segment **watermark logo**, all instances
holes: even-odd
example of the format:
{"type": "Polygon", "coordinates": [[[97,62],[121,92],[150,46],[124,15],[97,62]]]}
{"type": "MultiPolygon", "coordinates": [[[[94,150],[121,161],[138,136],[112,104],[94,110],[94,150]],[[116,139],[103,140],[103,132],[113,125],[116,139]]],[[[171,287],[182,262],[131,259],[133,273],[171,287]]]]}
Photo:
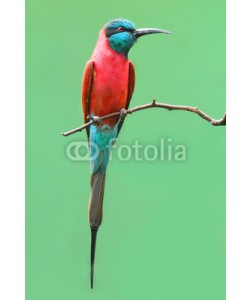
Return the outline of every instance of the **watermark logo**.
{"type": "MultiPolygon", "coordinates": [[[[187,155],[187,147],[183,144],[178,143],[174,143],[173,138],[160,138],[157,143],[143,144],[139,140],[135,140],[132,144],[120,144],[116,139],[116,144],[112,139],[107,147],[107,151],[112,148],[112,151],[110,151],[110,160],[117,159],[126,162],[132,160],[139,161],[146,161],[150,162],[157,161],[177,161],[182,162],[186,161],[187,155]]],[[[66,156],[72,161],[88,161],[94,160],[101,154],[98,145],[94,143],[90,143],[82,141],[75,141],[67,145],[66,150],[66,156]],[[91,157],[89,151],[89,150],[91,147],[91,157]]]]}

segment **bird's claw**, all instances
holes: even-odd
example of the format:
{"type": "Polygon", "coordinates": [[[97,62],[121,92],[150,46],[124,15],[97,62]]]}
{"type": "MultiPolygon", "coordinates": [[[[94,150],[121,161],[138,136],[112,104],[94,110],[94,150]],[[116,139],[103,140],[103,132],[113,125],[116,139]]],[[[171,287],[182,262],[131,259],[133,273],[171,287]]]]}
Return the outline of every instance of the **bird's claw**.
{"type": "Polygon", "coordinates": [[[102,119],[100,118],[102,117],[96,116],[91,116],[90,118],[93,122],[95,126],[101,126],[103,123],[102,119]]]}
{"type": "Polygon", "coordinates": [[[119,117],[118,124],[124,123],[123,122],[124,120],[127,116],[127,110],[124,108],[123,107],[120,111],[120,116],[119,117]]]}
{"type": "Polygon", "coordinates": [[[123,107],[120,111],[120,119],[124,120],[127,116],[127,110],[124,108],[123,107]]]}

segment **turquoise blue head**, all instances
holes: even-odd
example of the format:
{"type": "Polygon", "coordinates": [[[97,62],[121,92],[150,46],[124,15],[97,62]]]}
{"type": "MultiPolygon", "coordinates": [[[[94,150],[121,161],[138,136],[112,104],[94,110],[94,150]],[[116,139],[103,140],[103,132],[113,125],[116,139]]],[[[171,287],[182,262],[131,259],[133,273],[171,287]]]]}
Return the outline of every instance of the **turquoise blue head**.
{"type": "Polygon", "coordinates": [[[170,34],[170,32],[162,29],[152,28],[148,28],[136,29],[134,23],[128,20],[124,19],[116,19],[110,21],[104,26],[106,35],[109,41],[110,47],[117,52],[127,56],[130,49],[134,45],[138,38],[145,35],[159,33],[170,34]]]}

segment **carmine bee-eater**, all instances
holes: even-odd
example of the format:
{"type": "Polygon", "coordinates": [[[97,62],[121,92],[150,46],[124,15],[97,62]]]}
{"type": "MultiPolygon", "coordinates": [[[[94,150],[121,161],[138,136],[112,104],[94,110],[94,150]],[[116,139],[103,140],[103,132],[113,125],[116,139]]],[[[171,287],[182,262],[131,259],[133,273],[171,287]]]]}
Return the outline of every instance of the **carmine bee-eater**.
{"type": "Polygon", "coordinates": [[[102,221],[102,211],[106,171],[112,144],[121,129],[125,115],[125,111],[128,107],[134,90],[135,80],[135,73],[133,64],[128,59],[128,53],[139,37],[150,34],[160,33],[169,34],[170,32],[166,30],[151,28],[136,29],[134,24],[130,21],[123,19],[116,19],[109,22],[102,28],[95,48],[90,60],[86,64],[83,76],[82,85],[82,103],[85,123],[90,119],[95,120],[95,125],[91,125],[87,132],[90,148],[91,170],[91,191],[89,201],[89,220],[91,231],[91,256],[90,260],[91,266],[91,288],[93,288],[94,265],[96,238],[98,229],[102,221]],[[101,121],[99,117],[121,111],[120,117],[115,117],[101,121]]]}

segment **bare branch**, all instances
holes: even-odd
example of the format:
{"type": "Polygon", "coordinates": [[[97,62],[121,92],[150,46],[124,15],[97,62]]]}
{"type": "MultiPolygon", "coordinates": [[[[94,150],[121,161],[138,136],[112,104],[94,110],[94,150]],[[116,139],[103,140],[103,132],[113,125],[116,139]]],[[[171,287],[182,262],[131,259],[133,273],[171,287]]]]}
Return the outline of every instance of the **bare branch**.
{"type": "MultiPolygon", "coordinates": [[[[135,107],[134,108],[125,110],[127,114],[131,114],[141,110],[153,108],[162,108],[166,109],[170,111],[175,110],[179,110],[192,112],[196,114],[202,118],[207,121],[213,126],[225,126],[226,124],[226,112],[222,119],[217,120],[212,118],[196,107],[184,106],[167,104],[163,103],[159,103],[154,100],[151,103],[135,107]]],[[[64,136],[68,136],[73,134],[77,132],[80,132],[88,127],[93,124],[95,124],[95,120],[92,120],[79,127],[64,133],[61,134],[64,136]]],[[[121,112],[117,112],[113,113],[100,117],[101,121],[102,120],[118,116],[120,116],[121,112]]]]}

